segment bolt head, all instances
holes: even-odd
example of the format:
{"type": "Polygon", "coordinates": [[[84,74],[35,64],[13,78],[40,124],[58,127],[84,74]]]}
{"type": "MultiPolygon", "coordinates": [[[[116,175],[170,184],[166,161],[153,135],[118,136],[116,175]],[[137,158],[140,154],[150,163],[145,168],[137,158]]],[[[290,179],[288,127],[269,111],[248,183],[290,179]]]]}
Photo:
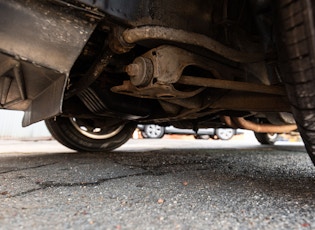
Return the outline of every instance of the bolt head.
{"type": "Polygon", "coordinates": [[[132,77],[132,76],[136,76],[140,74],[140,68],[138,64],[128,64],[130,65],[126,66],[125,70],[128,75],[132,77]]]}

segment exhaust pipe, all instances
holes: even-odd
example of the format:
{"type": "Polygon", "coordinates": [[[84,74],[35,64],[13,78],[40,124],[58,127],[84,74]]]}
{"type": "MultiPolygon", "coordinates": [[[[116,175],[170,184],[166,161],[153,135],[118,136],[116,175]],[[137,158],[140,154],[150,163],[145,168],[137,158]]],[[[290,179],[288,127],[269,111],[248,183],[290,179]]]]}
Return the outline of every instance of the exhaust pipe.
{"type": "Polygon", "coordinates": [[[287,133],[293,131],[297,129],[297,127],[295,124],[283,125],[264,124],[260,124],[249,121],[241,117],[234,117],[232,118],[228,116],[223,116],[222,118],[225,123],[233,128],[240,128],[244,129],[251,130],[258,133],[287,133]]]}

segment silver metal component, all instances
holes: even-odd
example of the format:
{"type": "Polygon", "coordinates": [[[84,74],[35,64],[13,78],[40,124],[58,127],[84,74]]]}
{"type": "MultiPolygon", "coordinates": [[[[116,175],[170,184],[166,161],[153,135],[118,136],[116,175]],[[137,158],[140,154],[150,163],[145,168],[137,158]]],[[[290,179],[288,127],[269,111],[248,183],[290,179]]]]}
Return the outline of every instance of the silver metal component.
{"type": "Polygon", "coordinates": [[[72,124],[75,128],[77,130],[82,134],[87,137],[94,139],[107,139],[112,137],[118,134],[124,127],[124,125],[119,126],[118,128],[108,133],[106,131],[105,134],[102,128],[94,128],[91,130],[90,128],[83,125],[80,125],[77,123],[75,118],[70,118],[70,120],[72,124]]]}

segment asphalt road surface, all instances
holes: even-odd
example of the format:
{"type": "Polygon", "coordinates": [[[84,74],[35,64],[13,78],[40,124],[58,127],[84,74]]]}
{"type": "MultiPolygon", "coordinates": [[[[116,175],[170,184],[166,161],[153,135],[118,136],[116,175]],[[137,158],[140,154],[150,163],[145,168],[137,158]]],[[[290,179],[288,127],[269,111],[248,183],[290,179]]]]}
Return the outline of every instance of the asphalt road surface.
{"type": "Polygon", "coordinates": [[[188,140],[131,140],[122,147],[111,153],[77,153],[63,147],[54,141],[32,142],[0,141],[0,229],[315,229],[315,197],[314,168],[305,151],[303,145],[284,144],[273,146],[261,146],[256,142],[188,140]]]}

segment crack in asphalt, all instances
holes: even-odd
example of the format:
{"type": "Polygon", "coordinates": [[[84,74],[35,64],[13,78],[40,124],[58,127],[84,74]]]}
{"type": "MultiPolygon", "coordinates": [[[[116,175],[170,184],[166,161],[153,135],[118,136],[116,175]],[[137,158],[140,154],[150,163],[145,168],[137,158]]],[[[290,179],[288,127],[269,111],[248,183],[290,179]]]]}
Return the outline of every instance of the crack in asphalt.
{"type": "MultiPolygon", "coordinates": [[[[177,173],[192,170],[197,171],[212,170],[223,165],[226,165],[226,168],[229,165],[227,159],[215,158],[202,158],[202,159],[186,161],[187,162],[170,162],[166,164],[150,165],[125,164],[112,159],[113,163],[118,164],[125,167],[129,167],[140,169],[145,171],[143,172],[130,174],[107,178],[101,178],[95,181],[89,182],[59,182],[51,181],[35,182],[35,184],[40,187],[30,189],[26,191],[21,192],[11,195],[6,194],[8,198],[20,197],[35,192],[39,190],[44,190],[48,188],[69,187],[88,186],[96,186],[108,181],[126,178],[128,177],[147,176],[160,176],[172,173],[177,173]],[[176,168],[181,167],[183,168],[176,168]]],[[[40,165],[16,170],[12,170],[0,173],[1,174],[28,169],[38,168],[56,164],[57,162],[52,163],[40,165]]]]}
{"type": "MultiPolygon", "coordinates": [[[[38,182],[34,183],[40,187],[36,188],[35,188],[25,191],[12,195],[8,195],[8,197],[12,198],[27,195],[36,191],[40,190],[44,190],[48,188],[67,187],[91,186],[99,185],[105,182],[113,180],[121,179],[129,177],[146,176],[160,176],[165,175],[169,173],[179,172],[186,171],[184,170],[176,170],[161,171],[157,169],[159,169],[167,167],[191,165],[189,166],[193,165],[192,164],[186,163],[178,163],[163,165],[142,167],[133,165],[129,165],[118,163],[116,163],[124,166],[135,167],[146,171],[144,172],[124,175],[115,177],[98,179],[97,181],[91,182],[71,182],[67,183],[50,181],[38,182]]],[[[208,168],[204,168],[194,169],[195,170],[207,170],[210,168],[206,167],[208,168]]],[[[197,163],[193,164],[196,165],[197,165],[197,163]]],[[[201,164],[200,162],[198,165],[201,164]]]]}
{"type": "Polygon", "coordinates": [[[18,193],[14,195],[9,195],[6,197],[11,198],[12,198],[21,196],[26,195],[31,193],[42,189],[40,186],[39,188],[35,188],[25,191],[18,193]]]}
{"type": "Polygon", "coordinates": [[[30,167],[22,168],[15,168],[7,171],[1,172],[0,171],[0,175],[12,172],[16,172],[30,169],[34,169],[43,167],[53,165],[58,163],[60,162],[54,162],[52,163],[39,165],[30,167]]]}
{"type": "Polygon", "coordinates": [[[10,199],[11,198],[22,196],[39,190],[43,190],[48,188],[67,187],[89,186],[92,186],[99,185],[107,181],[115,180],[130,177],[142,176],[147,175],[152,175],[152,173],[150,172],[141,172],[143,173],[139,173],[124,175],[116,177],[108,178],[102,178],[96,181],[92,182],[71,182],[67,183],[50,181],[41,182],[37,182],[34,184],[36,184],[40,187],[36,188],[35,188],[25,191],[13,195],[9,195],[10,199]]]}
{"type": "MultiPolygon", "coordinates": [[[[1,194],[6,196],[9,198],[24,196],[39,190],[44,190],[50,188],[87,186],[87,187],[99,185],[105,182],[115,180],[131,177],[146,176],[159,176],[176,173],[185,172],[192,170],[197,171],[214,170],[217,168],[221,168],[221,173],[225,174],[226,170],[230,170],[231,176],[236,176],[233,172],[234,165],[226,159],[224,159],[220,158],[203,158],[196,160],[190,160],[184,159],[184,162],[171,162],[163,163],[155,165],[145,165],[140,162],[140,165],[134,164],[128,164],[120,162],[116,159],[115,160],[111,159],[113,163],[121,165],[121,166],[143,170],[142,172],[127,174],[115,177],[101,178],[95,181],[88,182],[60,182],[50,181],[34,182],[38,187],[33,188],[26,191],[20,192],[12,195],[8,194],[1,194]]],[[[38,168],[59,163],[57,162],[49,164],[42,165],[16,170],[12,170],[5,172],[0,173],[0,174],[7,173],[13,171],[18,171],[33,168],[38,168]]],[[[249,180],[253,180],[253,178],[248,176],[246,171],[242,171],[237,174],[237,176],[241,176],[249,180]]],[[[263,170],[257,170],[257,166],[255,166],[255,175],[260,174],[263,170]]],[[[266,174],[265,177],[270,178],[266,174]]],[[[148,164],[149,162],[145,162],[148,164]]]]}

